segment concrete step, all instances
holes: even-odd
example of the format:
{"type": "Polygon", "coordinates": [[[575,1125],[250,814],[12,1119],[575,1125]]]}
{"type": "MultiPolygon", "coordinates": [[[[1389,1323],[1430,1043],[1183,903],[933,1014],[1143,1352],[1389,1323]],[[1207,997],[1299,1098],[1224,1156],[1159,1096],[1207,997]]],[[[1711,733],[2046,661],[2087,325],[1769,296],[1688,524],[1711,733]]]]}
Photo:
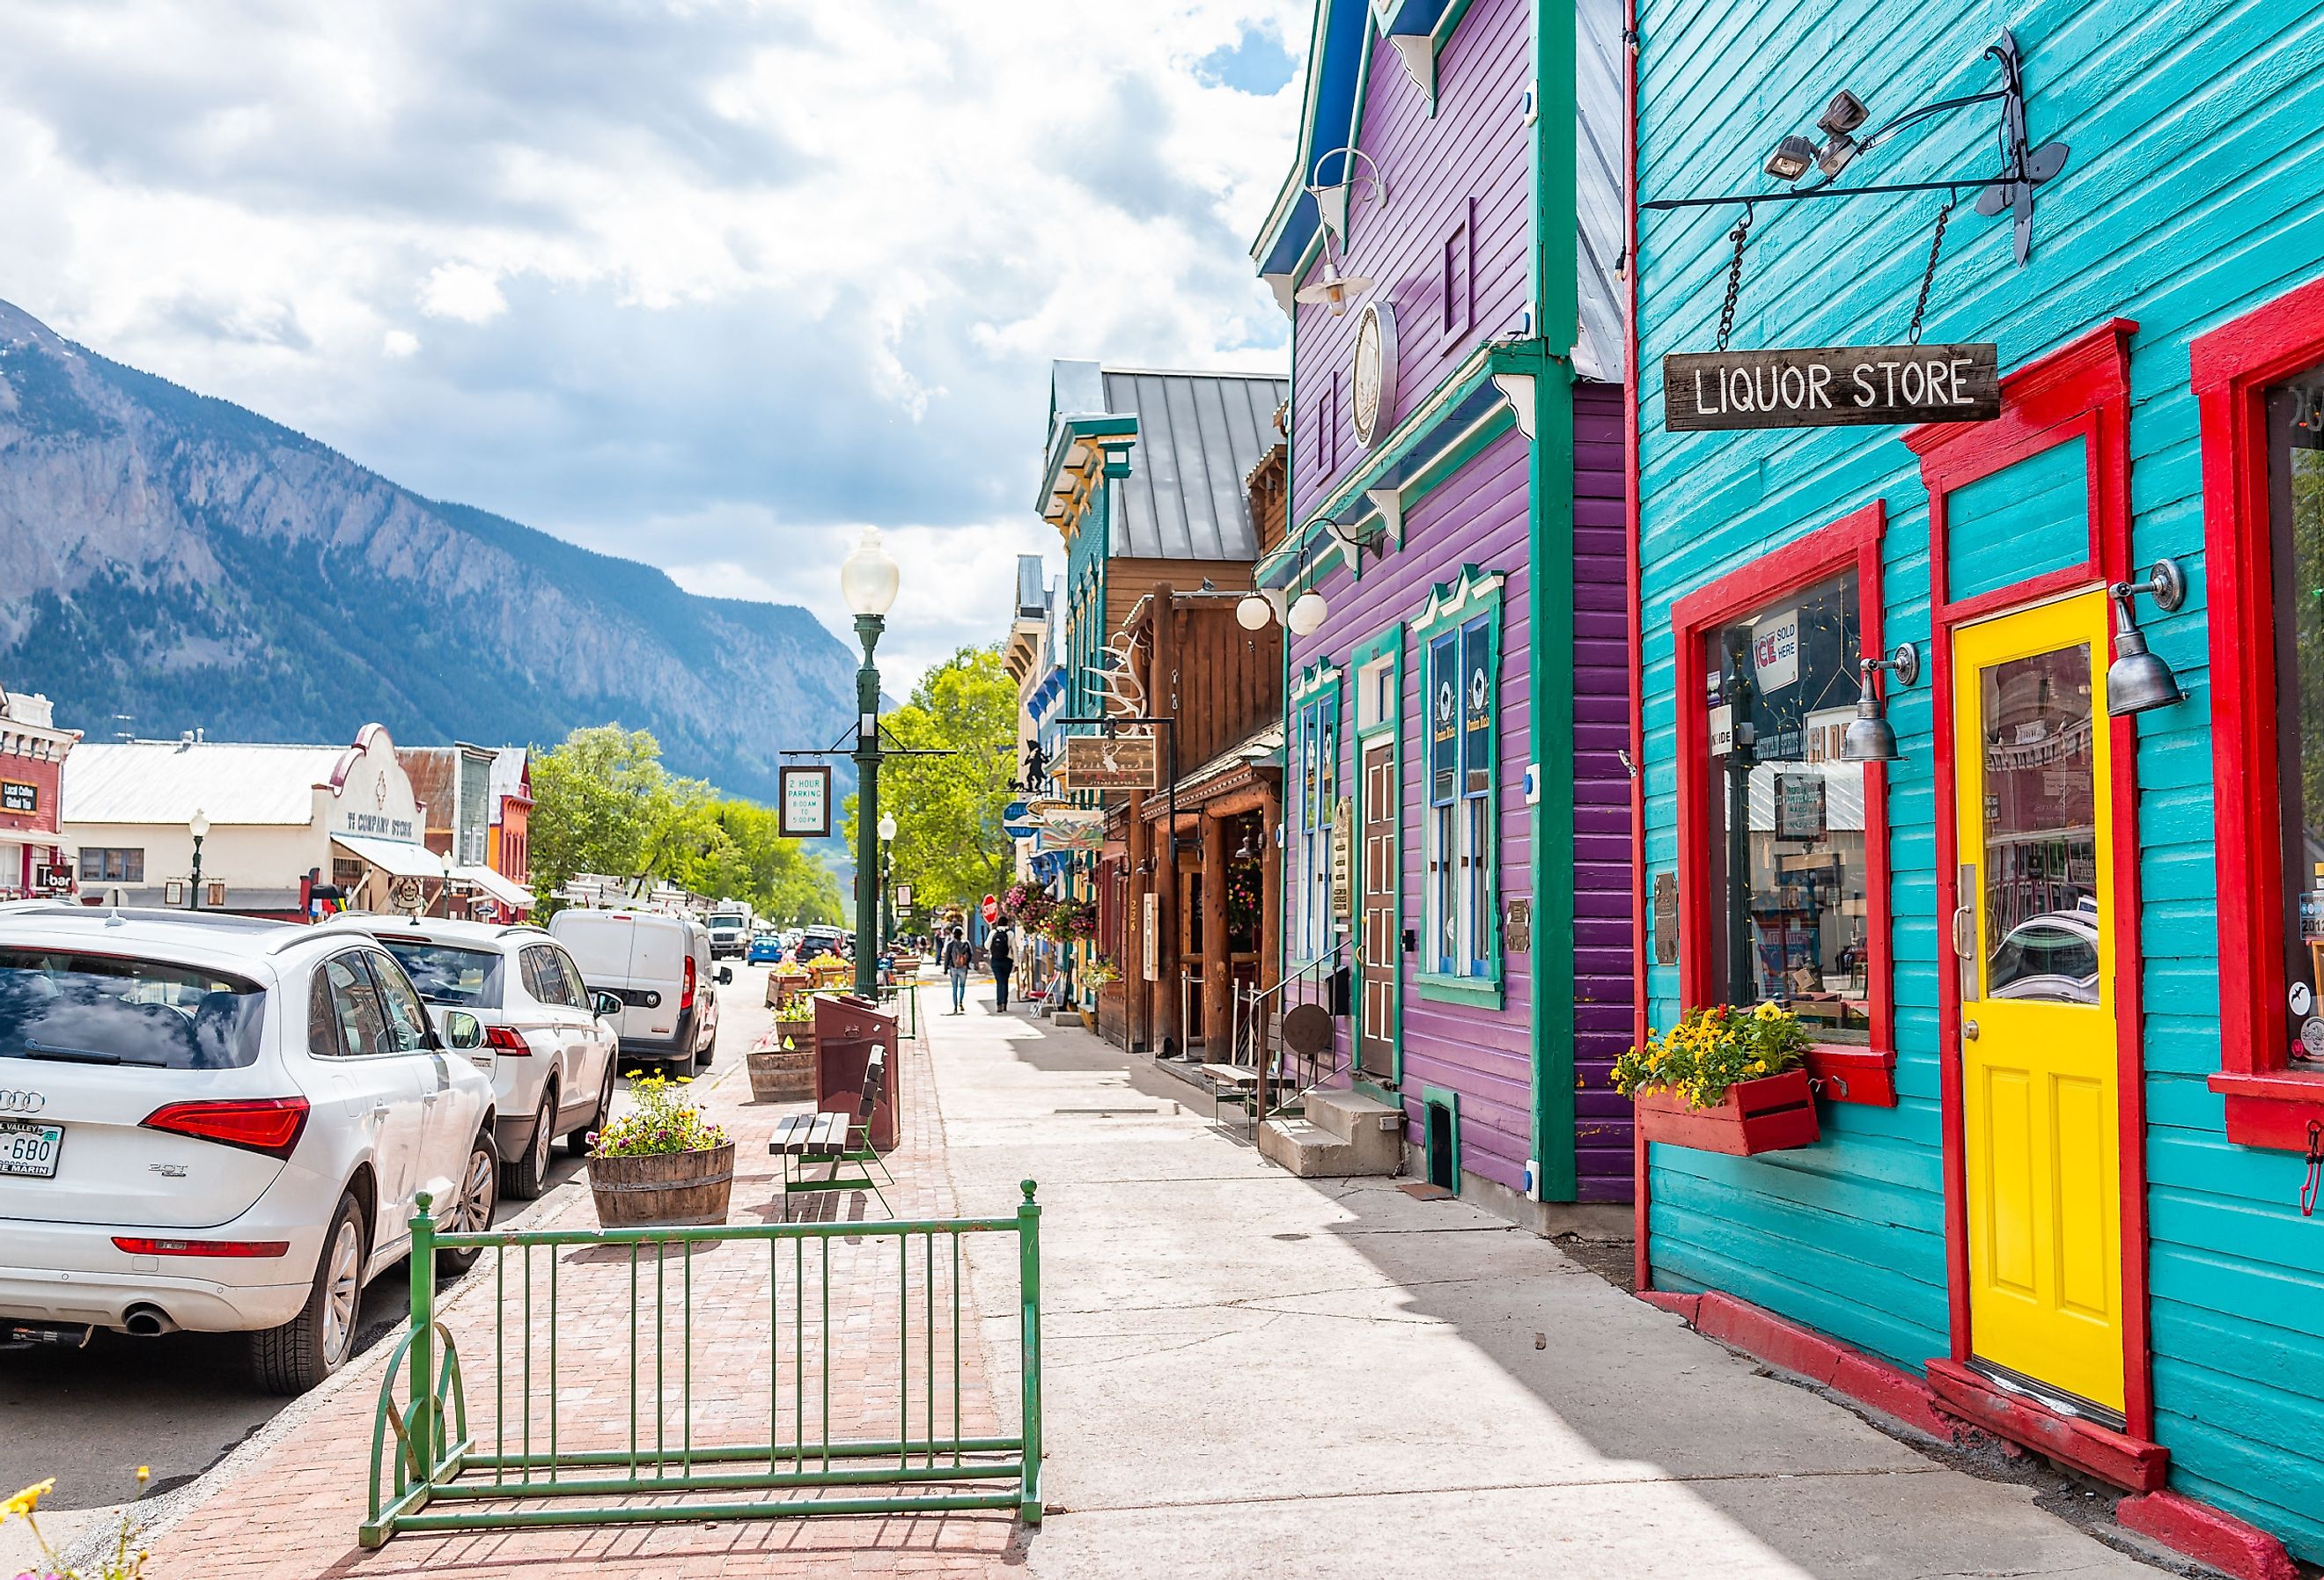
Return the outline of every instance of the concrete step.
{"type": "Polygon", "coordinates": [[[1352,1090],[1325,1088],[1309,1092],[1303,1100],[1306,1117],[1342,1140],[1363,1147],[1382,1132],[1400,1138],[1404,1124],[1403,1110],[1352,1090]]]}
{"type": "Polygon", "coordinates": [[[1344,1178],[1362,1176],[1391,1176],[1400,1171],[1401,1136],[1375,1130],[1352,1141],[1305,1118],[1285,1117],[1271,1118],[1259,1128],[1257,1141],[1260,1153],[1298,1178],[1344,1178]]]}

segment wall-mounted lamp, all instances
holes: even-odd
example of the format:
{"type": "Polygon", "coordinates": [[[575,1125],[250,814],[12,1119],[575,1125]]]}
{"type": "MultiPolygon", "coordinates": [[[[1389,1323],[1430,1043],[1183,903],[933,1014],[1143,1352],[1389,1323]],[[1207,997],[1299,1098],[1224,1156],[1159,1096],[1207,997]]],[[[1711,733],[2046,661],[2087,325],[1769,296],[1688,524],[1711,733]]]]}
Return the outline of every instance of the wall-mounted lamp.
{"type": "Polygon", "coordinates": [[[1826,135],[1821,146],[1801,134],[1784,136],[1764,168],[1766,174],[1787,184],[1797,181],[1813,166],[1829,180],[1837,178],[1863,146],[1851,135],[1869,115],[1866,104],[1851,92],[1843,88],[1831,99],[1816,125],[1826,135]]]}
{"type": "Polygon", "coordinates": [[[1804,136],[1794,134],[1782,138],[1764,166],[1765,173],[1775,180],[1787,183],[1796,182],[1815,164],[1817,154],[1816,145],[1804,136]]]}
{"type": "Polygon", "coordinates": [[[2187,590],[2186,579],[2174,560],[2166,558],[2154,562],[2144,582],[2115,584],[2108,589],[2116,612],[2116,655],[2106,674],[2108,716],[2125,716],[2181,702],[2185,695],[2168,664],[2151,651],[2133,616],[2132,600],[2139,594],[2150,595],[2163,613],[2174,613],[2183,605],[2187,590]]]}
{"type": "Polygon", "coordinates": [[[1343,316],[1349,302],[1374,285],[1373,279],[1359,275],[1342,275],[1334,261],[1326,255],[1319,278],[1313,283],[1298,290],[1294,295],[1296,301],[1327,306],[1332,316],[1343,316]]]}
{"type": "Polygon", "coordinates": [[[1311,588],[1286,602],[1288,594],[1279,589],[1259,589],[1245,595],[1236,605],[1236,619],[1244,629],[1254,632],[1263,630],[1269,622],[1279,618],[1292,635],[1305,636],[1319,629],[1328,616],[1330,607],[1323,596],[1311,588]]]}
{"type": "Polygon", "coordinates": [[[1886,658],[1864,657],[1860,662],[1860,690],[1856,718],[1846,726],[1841,745],[1841,761],[1858,762],[1897,761],[1900,755],[1895,731],[1885,716],[1885,701],[1876,689],[1875,676],[1885,670],[1894,675],[1900,685],[1910,687],[1918,680],[1921,661],[1914,643],[1902,642],[1886,658]]]}
{"type": "Polygon", "coordinates": [[[1322,226],[1346,247],[1352,191],[1359,182],[1369,187],[1374,206],[1384,212],[1387,202],[1386,189],[1376,164],[1368,154],[1351,146],[1345,145],[1320,153],[1311,167],[1311,179],[1305,189],[1315,201],[1322,226]],[[1339,161],[1339,180],[1333,183],[1321,180],[1324,164],[1336,157],[1339,161]],[[1360,160],[1369,169],[1369,174],[1356,169],[1355,162],[1360,160]]]}

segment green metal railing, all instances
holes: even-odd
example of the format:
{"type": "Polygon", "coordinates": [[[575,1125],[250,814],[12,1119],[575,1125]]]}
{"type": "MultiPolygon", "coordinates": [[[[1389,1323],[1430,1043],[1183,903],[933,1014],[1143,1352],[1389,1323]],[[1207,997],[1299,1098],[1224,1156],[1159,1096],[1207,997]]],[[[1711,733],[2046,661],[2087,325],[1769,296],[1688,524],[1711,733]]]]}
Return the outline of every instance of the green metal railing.
{"type": "Polygon", "coordinates": [[[1029,1179],[1014,1216],[909,1222],[833,1222],[641,1229],[436,1232],[425,1193],[412,1220],[410,1326],[381,1384],[363,1546],[376,1548],[401,1532],[837,1514],[1013,1509],[1029,1525],[1041,1521],[1040,1211],[1029,1179]],[[964,1240],[1014,1234],[1019,1270],[1019,1432],[999,1436],[998,1397],[987,1399],[964,1312],[964,1240]],[[491,1253],[495,1307],[490,1372],[465,1376],[450,1330],[436,1317],[435,1252],[472,1249],[491,1253]],[[749,1247],[747,1264],[718,1258],[733,1247],[749,1247]],[[697,1306],[712,1319],[697,1343],[697,1306]]]}

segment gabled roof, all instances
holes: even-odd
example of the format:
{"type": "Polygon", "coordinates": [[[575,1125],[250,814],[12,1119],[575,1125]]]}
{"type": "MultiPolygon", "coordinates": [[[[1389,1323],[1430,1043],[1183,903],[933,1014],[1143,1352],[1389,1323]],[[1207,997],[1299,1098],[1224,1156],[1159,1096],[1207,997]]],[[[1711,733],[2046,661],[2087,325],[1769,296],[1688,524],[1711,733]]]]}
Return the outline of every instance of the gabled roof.
{"type": "Polygon", "coordinates": [[[1039,506],[1045,517],[1070,531],[1085,470],[1102,450],[1119,509],[1112,520],[1109,549],[1113,557],[1247,560],[1257,558],[1258,543],[1243,480],[1278,437],[1272,420],[1289,394],[1288,380],[1275,374],[1106,368],[1093,362],[1053,364],[1050,440],[1039,506]]]}
{"type": "Polygon", "coordinates": [[[1242,480],[1276,439],[1272,415],[1288,395],[1288,380],[1268,375],[1155,372],[1106,369],[1102,377],[1111,411],[1136,414],[1139,440],[1131,454],[1130,476],[1118,482],[1112,550],[1116,556],[1166,559],[1250,560],[1258,554],[1258,540],[1242,480]]]}

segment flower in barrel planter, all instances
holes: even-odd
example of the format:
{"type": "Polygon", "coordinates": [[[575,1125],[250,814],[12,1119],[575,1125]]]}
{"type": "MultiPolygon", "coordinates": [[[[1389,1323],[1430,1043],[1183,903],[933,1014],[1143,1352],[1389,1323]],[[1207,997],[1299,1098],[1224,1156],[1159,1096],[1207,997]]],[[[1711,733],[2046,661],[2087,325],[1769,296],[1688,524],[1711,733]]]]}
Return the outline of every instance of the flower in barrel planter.
{"type": "Polygon", "coordinates": [[[632,1106],[590,1138],[589,1174],[593,1197],[602,1226],[675,1226],[723,1224],[726,1220],[733,1182],[733,1145],[721,1127],[705,1121],[684,1090],[688,1081],[631,1072],[632,1106]]]}
{"type": "Polygon", "coordinates": [[[1626,1051],[1616,1062],[1611,1077],[1618,1092],[1633,1099],[1640,1130],[1646,1140],[1738,1155],[1810,1145],[1820,1139],[1820,1129],[1804,1064],[1812,1040],[1796,1016],[1770,1002],[1748,1012],[1723,1005],[1687,1011],[1677,1025],[1626,1051]]]}

